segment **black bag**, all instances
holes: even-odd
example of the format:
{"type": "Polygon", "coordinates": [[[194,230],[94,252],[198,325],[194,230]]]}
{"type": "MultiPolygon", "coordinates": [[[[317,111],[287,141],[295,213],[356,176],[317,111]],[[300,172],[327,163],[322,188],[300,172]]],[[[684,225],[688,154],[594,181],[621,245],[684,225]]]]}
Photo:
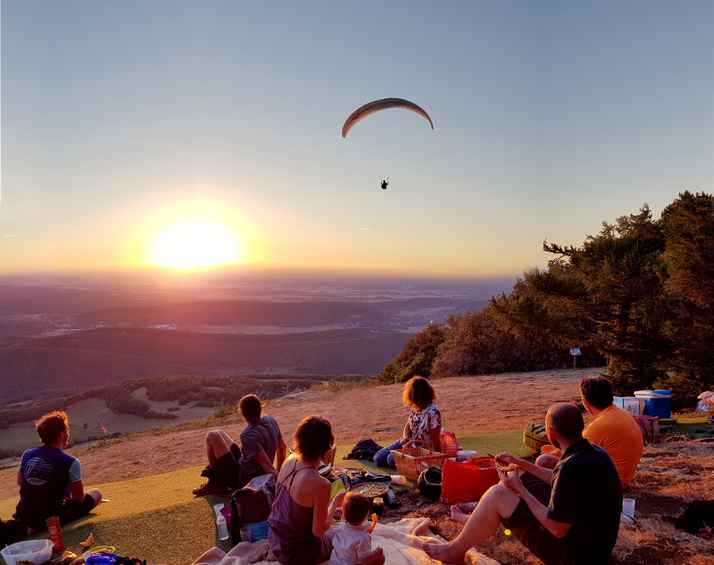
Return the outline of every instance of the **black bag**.
{"type": "Polygon", "coordinates": [[[241,520],[245,524],[250,524],[266,521],[270,513],[275,495],[276,483],[275,477],[271,474],[266,474],[253,479],[244,487],[234,491],[231,495],[231,501],[236,503],[239,507],[241,520]]]}
{"type": "Polygon", "coordinates": [[[441,495],[442,469],[434,466],[430,466],[419,474],[417,486],[421,494],[430,500],[435,501],[439,500],[441,495]]]}
{"type": "Polygon", "coordinates": [[[359,441],[348,455],[343,458],[344,460],[355,459],[365,459],[372,460],[375,454],[383,448],[371,439],[367,439],[359,441]]]}
{"type": "Polygon", "coordinates": [[[714,527],[714,501],[694,501],[686,508],[680,517],[676,519],[675,524],[676,527],[692,534],[698,534],[702,528],[707,526],[714,527]]]}

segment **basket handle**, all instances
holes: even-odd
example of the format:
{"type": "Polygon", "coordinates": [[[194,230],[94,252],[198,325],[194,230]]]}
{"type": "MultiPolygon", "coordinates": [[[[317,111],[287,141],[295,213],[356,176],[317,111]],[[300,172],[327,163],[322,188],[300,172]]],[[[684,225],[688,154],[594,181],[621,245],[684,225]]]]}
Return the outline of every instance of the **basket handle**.
{"type": "Polygon", "coordinates": [[[430,453],[434,453],[434,452],[426,441],[417,439],[415,440],[411,440],[404,444],[403,448],[413,447],[413,444],[423,444],[426,449],[428,449],[430,453]]]}

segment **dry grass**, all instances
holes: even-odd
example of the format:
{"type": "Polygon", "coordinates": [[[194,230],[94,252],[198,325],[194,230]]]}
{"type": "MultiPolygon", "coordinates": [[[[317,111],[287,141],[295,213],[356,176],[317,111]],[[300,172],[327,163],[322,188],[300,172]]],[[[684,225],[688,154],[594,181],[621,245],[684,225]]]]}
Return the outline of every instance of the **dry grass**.
{"type": "MultiPolygon", "coordinates": [[[[696,443],[679,436],[645,448],[643,459],[633,482],[623,495],[636,501],[636,525],[621,524],[618,540],[610,560],[610,565],[714,565],[714,542],[710,539],[703,539],[676,528],[668,518],[677,518],[693,500],[714,500],[714,443],[696,443]]],[[[427,501],[416,490],[399,498],[403,503],[402,509],[389,511],[386,521],[396,520],[406,516],[428,516],[432,519],[431,530],[448,540],[454,539],[463,528],[451,519],[447,507],[427,501]]],[[[542,563],[530,554],[518,541],[506,536],[502,530],[478,547],[479,551],[505,565],[537,565],[542,563]]]]}

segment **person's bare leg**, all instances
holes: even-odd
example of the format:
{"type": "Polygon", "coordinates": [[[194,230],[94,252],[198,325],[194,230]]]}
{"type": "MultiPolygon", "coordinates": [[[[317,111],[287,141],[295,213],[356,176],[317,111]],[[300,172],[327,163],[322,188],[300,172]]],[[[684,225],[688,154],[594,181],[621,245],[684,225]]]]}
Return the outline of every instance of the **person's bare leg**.
{"type": "Polygon", "coordinates": [[[537,466],[549,469],[554,469],[557,463],[559,462],[560,458],[548,454],[544,454],[539,456],[536,460],[536,464],[537,466]]]}
{"type": "Polygon", "coordinates": [[[385,558],[382,547],[378,546],[370,553],[365,561],[365,565],[384,565],[385,561],[385,558]]]}
{"type": "Polygon", "coordinates": [[[465,525],[471,515],[464,512],[456,505],[451,505],[451,518],[460,524],[465,525]]]}
{"type": "Polygon", "coordinates": [[[231,446],[235,441],[222,430],[213,430],[208,433],[206,437],[207,456],[209,464],[212,468],[214,467],[217,459],[230,451],[231,446]]]}
{"type": "Polygon", "coordinates": [[[94,502],[94,507],[96,507],[101,503],[102,499],[102,494],[100,490],[96,489],[91,489],[84,492],[89,495],[93,498],[94,502]]]}
{"type": "Polygon", "coordinates": [[[466,552],[471,548],[483,542],[497,531],[502,519],[510,517],[518,505],[520,498],[511,490],[501,485],[497,485],[491,488],[480,500],[475,510],[468,519],[462,531],[457,538],[450,542],[444,544],[438,543],[423,542],[419,544],[429,557],[439,561],[446,562],[463,563],[466,552]]]}

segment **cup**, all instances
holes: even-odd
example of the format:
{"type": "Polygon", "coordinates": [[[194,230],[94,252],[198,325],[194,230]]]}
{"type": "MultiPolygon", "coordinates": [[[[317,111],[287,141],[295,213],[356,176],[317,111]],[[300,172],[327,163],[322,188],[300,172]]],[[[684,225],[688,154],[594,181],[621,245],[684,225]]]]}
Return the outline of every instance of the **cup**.
{"type": "Polygon", "coordinates": [[[379,497],[375,497],[372,502],[372,506],[373,512],[377,514],[378,515],[382,515],[384,509],[384,505],[383,498],[379,497]]]}
{"type": "Polygon", "coordinates": [[[240,530],[241,541],[250,542],[251,538],[251,529],[247,527],[242,527],[240,530]]]}
{"type": "Polygon", "coordinates": [[[215,505],[214,505],[213,509],[214,509],[215,515],[217,518],[220,514],[221,509],[224,507],[224,504],[220,503],[215,505]]]}
{"type": "Polygon", "coordinates": [[[53,552],[57,553],[65,551],[65,547],[61,530],[59,518],[56,516],[46,518],[47,529],[50,539],[53,544],[53,552]]]}
{"type": "Polygon", "coordinates": [[[635,500],[631,498],[623,498],[622,513],[630,518],[634,518],[635,504],[635,500]]]}

